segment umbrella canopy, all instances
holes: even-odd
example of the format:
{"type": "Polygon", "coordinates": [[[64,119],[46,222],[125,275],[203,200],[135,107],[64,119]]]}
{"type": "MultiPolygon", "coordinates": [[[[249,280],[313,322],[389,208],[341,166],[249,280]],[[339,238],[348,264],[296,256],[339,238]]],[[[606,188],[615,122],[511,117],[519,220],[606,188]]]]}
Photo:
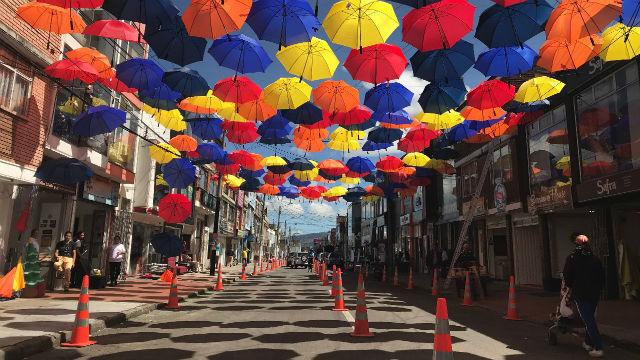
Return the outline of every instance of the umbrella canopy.
{"type": "Polygon", "coordinates": [[[171,233],[165,232],[161,232],[153,235],[151,239],[151,243],[156,253],[160,254],[166,257],[173,257],[180,256],[183,251],[183,244],[181,239],[176,235],[171,233]]]}
{"type": "Polygon", "coordinates": [[[214,85],[213,91],[213,95],[224,101],[239,104],[259,99],[262,89],[249,78],[244,76],[235,76],[220,80],[214,85]]]}
{"type": "Polygon", "coordinates": [[[287,46],[297,43],[310,41],[321,25],[307,1],[297,0],[262,0],[254,3],[246,21],[260,39],[287,46]]]}
{"type": "Polygon", "coordinates": [[[100,76],[96,69],[88,63],[78,60],[64,59],[55,62],[47,66],[44,70],[49,76],[68,81],[72,81],[77,79],[88,84],[95,82],[100,76]]]}
{"type": "Polygon", "coordinates": [[[397,46],[389,44],[378,44],[365,47],[359,51],[352,50],[345,61],[344,66],[351,75],[354,80],[360,80],[375,84],[397,79],[402,75],[408,63],[401,49],[397,46]]]}
{"type": "Polygon", "coordinates": [[[262,167],[261,162],[263,158],[259,154],[253,153],[243,150],[236,150],[228,154],[228,158],[235,163],[240,164],[243,168],[250,169],[261,169],[262,167]]]}
{"type": "Polygon", "coordinates": [[[270,171],[263,176],[263,181],[267,184],[276,186],[283,185],[291,174],[291,172],[289,172],[282,174],[277,174],[270,171]]]}
{"type": "Polygon", "coordinates": [[[397,146],[402,151],[409,152],[422,151],[430,146],[431,141],[437,138],[440,134],[440,132],[429,129],[427,125],[422,124],[410,130],[407,133],[397,146]]]}
{"type": "Polygon", "coordinates": [[[528,40],[543,31],[543,27],[553,8],[544,0],[529,0],[512,6],[506,7],[496,4],[488,8],[481,14],[476,31],[475,37],[481,41],[490,48],[494,48],[512,46],[521,46],[528,40]]]}
{"type": "Polygon", "coordinates": [[[255,141],[260,136],[257,132],[257,125],[253,122],[243,122],[223,121],[222,128],[227,131],[226,137],[229,141],[236,144],[246,144],[255,141]]]}
{"type": "Polygon", "coordinates": [[[261,186],[260,187],[258,191],[259,192],[268,195],[275,195],[279,194],[280,191],[278,187],[270,184],[265,184],[261,186]]]}
{"type": "Polygon", "coordinates": [[[450,110],[441,114],[431,113],[421,113],[416,116],[419,122],[426,124],[428,129],[435,130],[447,129],[452,127],[464,121],[464,117],[460,115],[460,113],[454,110],[450,110]]]}
{"type": "Polygon", "coordinates": [[[161,164],[167,163],[173,159],[181,157],[181,155],[179,151],[169,144],[165,143],[154,144],[154,145],[150,146],[149,150],[149,154],[151,158],[161,164]]]}
{"type": "Polygon", "coordinates": [[[112,69],[110,61],[105,55],[98,51],[94,49],[85,47],[81,47],[76,49],[68,51],[65,54],[68,59],[82,61],[87,63],[91,65],[99,74],[101,78],[110,78],[115,76],[115,71],[112,69]]]}
{"type": "Polygon", "coordinates": [[[301,125],[311,125],[323,120],[324,115],[322,109],[321,109],[310,102],[307,102],[294,109],[284,109],[280,111],[280,112],[284,118],[293,123],[301,125]]]}
{"type": "Polygon", "coordinates": [[[523,103],[543,100],[561,92],[565,85],[563,82],[546,76],[541,76],[529,80],[523,83],[519,88],[514,98],[515,100],[523,103]]]}
{"type": "Polygon", "coordinates": [[[495,120],[501,118],[506,115],[506,111],[499,107],[492,108],[480,109],[470,106],[466,106],[461,112],[461,114],[466,120],[479,121],[477,122],[495,120]]]}
{"type": "Polygon", "coordinates": [[[311,163],[308,159],[304,158],[296,158],[291,161],[290,160],[289,166],[292,170],[299,171],[307,171],[312,170],[317,167],[316,166],[315,164],[311,163]]]}
{"type": "Polygon", "coordinates": [[[247,191],[258,192],[262,184],[259,179],[253,178],[248,178],[243,182],[239,188],[240,190],[247,191]]]}
{"type": "Polygon", "coordinates": [[[180,223],[187,219],[192,214],[192,203],[184,194],[166,194],[158,203],[158,215],[168,223],[180,223]]]}
{"type": "Polygon", "coordinates": [[[347,175],[351,177],[361,177],[365,176],[374,171],[376,167],[367,157],[356,156],[351,158],[347,161],[346,165],[349,171],[347,175]]]}
{"type": "Polygon", "coordinates": [[[205,38],[209,38],[214,39],[240,29],[246,20],[252,5],[252,0],[195,0],[183,11],[182,20],[190,35],[205,38]]]}
{"type": "Polygon", "coordinates": [[[392,143],[399,140],[403,134],[402,130],[398,129],[388,129],[379,127],[369,132],[367,136],[367,139],[372,142],[379,143],[392,143]]]}
{"type": "Polygon", "coordinates": [[[435,159],[448,160],[457,158],[460,154],[455,150],[451,148],[447,147],[441,148],[432,147],[425,149],[423,153],[435,159]]]}
{"type": "Polygon", "coordinates": [[[78,9],[81,8],[85,8],[94,9],[99,7],[103,5],[104,0],[44,0],[40,2],[65,8],[74,8],[78,9]]]}
{"type": "Polygon", "coordinates": [[[479,55],[474,67],[486,76],[513,76],[524,73],[532,69],[538,54],[527,45],[523,44],[522,46],[502,47],[487,50],[479,55]]]}
{"type": "Polygon", "coordinates": [[[173,90],[180,93],[185,97],[200,96],[208,94],[209,88],[207,82],[197,71],[184,67],[165,72],[163,76],[162,81],[166,84],[173,90]]]}
{"type": "Polygon", "coordinates": [[[376,163],[376,168],[381,171],[386,172],[396,171],[403,167],[404,163],[398,158],[394,156],[385,156],[376,163]]]}
{"type": "Polygon", "coordinates": [[[119,109],[113,108],[103,105],[102,106],[92,107],[75,119],[72,126],[72,132],[81,136],[90,137],[101,134],[106,134],[111,132],[120,126],[125,124],[126,120],[126,113],[119,109]]]}
{"type": "Polygon", "coordinates": [[[345,187],[341,186],[335,186],[325,191],[322,195],[326,197],[339,197],[345,195],[348,191],[345,187]]]}
{"type": "Polygon", "coordinates": [[[342,126],[348,126],[353,125],[362,124],[368,121],[371,117],[371,111],[365,107],[359,105],[346,112],[339,112],[334,114],[332,118],[334,124],[342,126]]]}
{"type": "Polygon", "coordinates": [[[262,46],[255,40],[243,34],[230,34],[214,40],[208,51],[219,65],[233,70],[237,73],[245,74],[259,72],[265,72],[267,67],[273,62],[262,46]]]}
{"type": "Polygon", "coordinates": [[[195,179],[195,167],[188,159],[182,158],[176,158],[162,166],[163,179],[173,188],[185,188],[193,183],[195,179]]]}
{"type": "MultiPolygon", "coordinates": [[[[154,88],[150,89],[144,89],[140,90],[138,94],[140,98],[144,98],[161,100],[165,100],[175,105],[166,110],[170,110],[176,107],[175,101],[182,96],[181,94],[172,90],[165,84],[161,83],[160,85],[154,88]]],[[[159,107],[157,106],[150,105],[154,107],[159,107]]]]}
{"type": "Polygon", "coordinates": [[[284,158],[277,156],[269,156],[264,158],[263,158],[261,162],[260,162],[263,167],[285,166],[289,164],[288,163],[284,158]]]}
{"type": "Polygon", "coordinates": [[[181,100],[179,104],[177,105],[179,109],[190,112],[198,114],[204,114],[206,115],[213,114],[219,110],[223,105],[223,101],[214,95],[213,94],[212,90],[209,90],[206,95],[202,95],[187,97],[181,100]]]}
{"type": "Polygon", "coordinates": [[[294,186],[301,187],[309,186],[312,183],[309,181],[305,181],[298,179],[295,175],[291,175],[288,180],[290,184],[294,186]]]}
{"type": "Polygon", "coordinates": [[[475,57],[473,44],[463,40],[462,39],[449,48],[433,50],[425,52],[417,51],[410,59],[414,76],[418,77],[431,82],[445,82],[451,79],[459,79],[475,64],[475,57]]]}
{"type": "Polygon", "coordinates": [[[223,149],[218,145],[214,143],[204,143],[197,146],[196,151],[201,158],[209,162],[216,162],[222,160],[226,155],[223,149]]]}
{"type": "Polygon", "coordinates": [[[383,150],[389,148],[393,146],[393,143],[379,143],[368,140],[362,145],[362,150],[365,151],[374,151],[383,150]]]}
{"type": "Polygon", "coordinates": [[[239,188],[246,180],[243,178],[239,177],[229,174],[223,176],[223,180],[229,187],[234,188],[239,188]]]}
{"type": "Polygon", "coordinates": [[[602,37],[603,41],[602,50],[599,55],[604,61],[630,60],[636,57],[640,52],[640,27],[628,27],[620,23],[617,23],[605,30],[602,37]]]}
{"type": "Polygon", "coordinates": [[[117,20],[98,20],[85,27],[82,34],[122,40],[132,42],[146,43],[136,28],[125,22],[117,20]]]}
{"type": "Polygon", "coordinates": [[[387,39],[399,25],[393,7],[389,4],[383,1],[375,0],[341,0],[332,5],[322,24],[332,42],[341,45],[355,49],[361,49],[368,46],[377,44],[384,43],[387,39]]]}
{"type": "Polygon", "coordinates": [[[446,83],[431,83],[426,86],[418,101],[424,111],[424,112],[441,113],[457,108],[464,100],[466,94],[466,90],[464,84],[461,80],[457,80],[446,83]]]}
{"type": "Polygon", "coordinates": [[[137,92],[137,89],[128,87],[118,79],[115,76],[107,79],[103,78],[98,78],[98,82],[106,87],[119,93],[133,93],[137,92]]]}
{"type": "Polygon", "coordinates": [[[354,151],[360,149],[360,145],[357,140],[351,139],[342,140],[338,140],[332,139],[327,143],[327,147],[333,150],[344,152],[347,151],[354,151]]]}
{"type": "Polygon", "coordinates": [[[116,66],[116,77],[126,85],[129,87],[137,89],[152,89],[159,86],[162,82],[164,71],[153,61],[148,59],[132,58],[121,63],[116,66]]]}
{"type": "Polygon", "coordinates": [[[627,26],[631,27],[635,27],[640,25],[640,3],[636,0],[626,0],[622,2],[622,6],[621,23],[627,26]]]}
{"type": "Polygon", "coordinates": [[[35,1],[32,1],[25,4],[18,6],[16,12],[17,16],[34,28],[52,33],[60,34],[77,33],[81,33],[84,29],[86,25],[79,15],[72,10],[57,6],[35,1]]]}
{"type": "Polygon", "coordinates": [[[307,152],[321,152],[324,148],[324,143],[319,139],[306,139],[298,138],[294,136],[292,140],[296,147],[307,152]]]}
{"type": "Polygon", "coordinates": [[[264,121],[269,118],[276,114],[276,110],[266,103],[261,97],[257,99],[242,103],[238,106],[238,114],[240,115],[249,121],[264,121]]]}
{"type": "Polygon", "coordinates": [[[151,114],[156,121],[168,129],[176,131],[182,131],[186,129],[186,124],[183,120],[183,116],[178,109],[174,109],[169,111],[165,110],[152,108],[146,105],[143,105],[143,110],[151,114]]]}
{"type": "Polygon", "coordinates": [[[316,87],[312,92],[312,96],[313,102],[324,110],[330,113],[339,112],[345,112],[351,110],[360,103],[360,95],[358,90],[341,80],[327,80],[316,87]]]}
{"type": "Polygon", "coordinates": [[[338,160],[330,159],[325,159],[318,164],[318,169],[322,172],[330,176],[341,176],[347,173],[348,169],[344,163],[338,160]]]}
{"type": "Polygon", "coordinates": [[[169,140],[169,144],[175,148],[180,151],[188,152],[191,151],[195,151],[198,145],[196,140],[190,136],[182,134],[173,137],[169,140]]]}
{"type": "Polygon", "coordinates": [[[512,100],[515,94],[515,87],[502,81],[497,79],[494,79],[483,82],[467,94],[467,105],[480,109],[487,109],[501,107],[508,102],[512,100]]]}
{"type": "Polygon", "coordinates": [[[279,195],[284,196],[288,198],[293,199],[297,198],[300,194],[300,190],[297,187],[293,186],[280,186],[278,187],[280,191],[279,195]]]}
{"type": "Polygon", "coordinates": [[[73,185],[90,179],[93,175],[93,171],[79,160],[72,158],[61,158],[57,159],[45,158],[38,168],[36,170],[35,177],[43,181],[65,185],[73,185]]]}
{"type": "Polygon", "coordinates": [[[540,47],[540,57],[537,62],[537,65],[546,69],[552,72],[577,69],[599,54],[603,41],[598,35],[590,35],[571,42],[565,39],[549,39],[540,47]]]}
{"type": "Polygon", "coordinates": [[[105,0],[102,8],[115,16],[117,19],[143,23],[157,27],[164,24],[168,24],[173,21],[180,11],[170,0],[105,0]]]}
{"type": "Polygon", "coordinates": [[[264,88],[262,95],[265,102],[276,109],[294,109],[307,102],[310,100],[312,88],[309,85],[295,78],[280,78],[264,88]]]}
{"type": "Polygon", "coordinates": [[[453,143],[459,142],[466,139],[476,135],[478,131],[471,129],[467,123],[462,123],[455,126],[448,130],[445,134],[446,139],[450,142],[453,143]]]}
{"type": "Polygon", "coordinates": [[[332,77],[340,62],[326,41],[314,37],[308,42],[297,43],[282,48],[276,53],[276,57],[287,71],[292,74],[308,80],[313,81],[332,77]]]}
{"type": "MultiPolygon", "coordinates": [[[[401,110],[394,112],[385,112],[387,113],[379,112],[373,112],[372,119],[380,122],[381,125],[388,124],[398,125],[403,124],[412,124],[413,120],[407,112],[403,110],[401,110]]],[[[392,126],[388,128],[393,128],[392,126]]]]}
{"type": "Polygon", "coordinates": [[[416,9],[412,10],[403,18],[402,35],[403,41],[408,43],[422,51],[451,48],[454,44],[460,40],[473,29],[475,7],[465,0],[444,0],[416,9]]]}
{"type": "Polygon", "coordinates": [[[576,41],[581,38],[597,34],[603,31],[610,23],[621,15],[622,7],[622,2],[615,0],[562,0],[550,15],[546,24],[545,30],[549,39],[558,38],[566,39],[571,42],[576,41]]]}
{"type": "Polygon", "coordinates": [[[550,103],[547,99],[543,100],[527,103],[522,103],[515,101],[510,102],[504,106],[504,109],[511,112],[522,113],[531,113],[543,110],[549,107],[550,103]]]}
{"type": "Polygon", "coordinates": [[[411,105],[413,94],[412,92],[400,83],[381,83],[368,90],[365,96],[364,104],[376,112],[395,112],[411,105]]]}
{"type": "Polygon", "coordinates": [[[158,58],[169,61],[180,66],[185,66],[192,63],[202,61],[207,43],[206,40],[198,37],[190,36],[182,21],[179,16],[175,16],[173,20],[158,26],[151,26],[148,23],[145,27],[144,38],[158,58]]]}

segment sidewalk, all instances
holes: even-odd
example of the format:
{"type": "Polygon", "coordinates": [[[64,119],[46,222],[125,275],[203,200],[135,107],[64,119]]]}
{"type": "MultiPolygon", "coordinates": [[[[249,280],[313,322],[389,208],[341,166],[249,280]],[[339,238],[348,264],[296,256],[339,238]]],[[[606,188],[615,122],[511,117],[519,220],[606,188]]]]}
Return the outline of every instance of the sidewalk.
{"type": "MultiPolygon", "coordinates": [[[[68,293],[56,292],[49,292],[43,298],[27,299],[16,299],[0,303],[0,360],[11,359],[21,359],[27,356],[44,351],[60,344],[70,337],[74,323],[79,289],[71,289],[68,293]]],[[[164,307],[168,299],[169,284],[158,280],[130,278],[116,286],[90,290],[90,302],[89,306],[91,317],[90,325],[92,335],[100,330],[164,307]]],[[[217,277],[198,273],[189,273],[179,276],[178,288],[180,300],[200,294],[213,289],[217,277]]],[[[241,272],[241,264],[233,267],[223,269],[224,284],[236,281],[241,272]]]]}

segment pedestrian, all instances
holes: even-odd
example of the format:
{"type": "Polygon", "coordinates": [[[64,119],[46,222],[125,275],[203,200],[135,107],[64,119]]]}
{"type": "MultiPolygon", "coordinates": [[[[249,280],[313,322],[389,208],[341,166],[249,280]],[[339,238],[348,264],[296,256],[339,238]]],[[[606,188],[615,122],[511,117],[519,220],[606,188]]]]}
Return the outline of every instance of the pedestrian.
{"type": "Polygon", "coordinates": [[[121,239],[119,235],[113,237],[113,242],[109,248],[109,264],[110,286],[117,286],[118,280],[121,270],[121,265],[124,259],[126,252],[125,246],[121,243],[121,239]]]}
{"type": "Polygon", "coordinates": [[[84,275],[88,274],[88,259],[87,242],[85,238],[85,233],[82,231],[77,231],[75,237],[74,244],[76,251],[76,260],[74,264],[73,268],[71,272],[71,282],[70,286],[74,288],[80,288],[84,275]]]}
{"type": "Polygon", "coordinates": [[[249,250],[245,247],[242,251],[242,266],[245,267],[246,267],[248,262],[249,250]]]}
{"type": "Polygon", "coordinates": [[[66,231],[64,235],[64,239],[56,244],[54,255],[55,259],[54,268],[56,271],[56,278],[64,278],[63,287],[65,292],[68,292],[71,278],[71,270],[75,262],[77,253],[76,251],[75,244],[72,240],[72,231],[66,231]]]}
{"type": "Polygon", "coordinates": [[[570,238],[575,245],[574,251],[567,257],[563,272],[563,277],[564,283],[568,290],[569,298],[573,300],[580,315],[585,325],[585,338],[582,345],[584,349],[588,351],[591,357],[603,357],[603,346],[602,341],[595,318],[598,303],[604,283],[604,271],[600,260],[594,255],[590,246],[588,237],[580,233],[573,233],[570,238]]]}
{"type": "Polygon", "coordinates": [[[39,253],[39,248],[38,233],[38,229],[34,229],[32,230],[31,230],[29,238],[27,240],[27,244],[32,244],[34,247],[36,251],[36,253],[39,253]]]}
{"type": "Polygon", "coordinates": [[[233,259],[234,252],[233,251],[230,247],[229,249],[227,249],[225,253],[225,257],[226,267],[230,267],[232,263],[233,259]]]}

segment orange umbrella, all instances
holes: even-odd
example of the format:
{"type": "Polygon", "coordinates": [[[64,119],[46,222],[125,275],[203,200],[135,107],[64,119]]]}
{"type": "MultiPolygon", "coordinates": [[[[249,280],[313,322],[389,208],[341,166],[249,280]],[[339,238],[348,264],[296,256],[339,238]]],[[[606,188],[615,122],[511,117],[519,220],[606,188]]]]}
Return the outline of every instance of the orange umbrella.
{"type": "Polygon", "coordinates": [[[506,114],[505,110],[499,107],[486,109],[478,109],[470,106],[466,106],[460,113],[464,118],[468,120],[481,121],[485,121],[492,120],[500,118],[506,114]]]}
{"type": "Polygon", "coordinates": [[[309,128],[305,126],[301,125],[295,128],[293,132],[293,137],[298,138],[301,140],[319,140],[326,139],[329,135],[329,130],[322,128],[315,129],[317,128],[309,128]]]}
{"type": "Polygon", "coordinates": [[[324,144],[322,140],[302,139],[293,137],[293,142],[297,148],[309,152],[319,152],[323,150],[324,148],[324,144]]]}
{"type": "Polygon", "coordinates": [[[187,30],[190,35],[199,37],[215,39],[223,35],[239,30],[245,22],[250,10],[252,6],[252,0],[195,0],[185,9],[182,19],[187,30]]]}
{"type": "Polygon", "coordinates": [[[510,127],[508,124],[503,121],[501,121],[488,127],[484,128],[480,130],[479,134],[484,134],[491,138],[495,138],[499,137],[503,135],[508,131],[509,131],[510,127]]]}
{"type": "Polygon", "coordinates": [[[169,140],[169,144],[179,151],[195,151],[197,147],[197,141],[193,138],[187,135],[177,135],[169,140]]]}
{"type": "Polygon", "coordinates": [[[413,122],[408,124],[394,124],[385,122],[381,122],[379,123],[379,127],[390,129],[410,129],[420,125],[422,123],[415,118],[413,118],[413,122]]]}
{"type": "Polygon", "coordinates": [[[314,104],[320,107],[324,110],[330,113],[341,112],[347,112],[360,104],[360,95],[358,90],[341,80],[327,80],[316,87],[312,92],[312,96],[314,104]]]}
{"type": "Polygon", "coordinates": [[[276,186],[281,185],[283,185],[291,174],[291,172],[283,173],[285,174],[280,174],[274,173],[270,171],[267,171],[267,172],[263,177],[264,182],[267,184],[276,186]]]}
{"type": "Polygon", "coordinates": [[[258,191],[261,193],[268,195],[275,195],[279,194],[280,191],[278,187],[274,185],[269,184],[265,184],[261,186],[260,187],[258,191]]]}
{"type": "Polygon", "coordinates": [[[571,42],[576,41],[581,38],[590,36],[601,32],[615,19],[620,16],[622,9],[622,4],[620,0],[564,0],[552,11],[545,28],[548,39],[565,39],[571,42]]]}
{"type": "Polygon", "coordinates": [[[240,104],[237,112],[244,118],[250,121],[264,121],[270,118],[276,114],[276,110],[268,104],[261,98],[244,103],[240,104]]]}
{"type": "Polygon", "coordinates": [[[100,75],[101,78],[108,79],[115,77],[115,70],[111,66],[110,60],[102,53],[95,49],[84,47],[65,52],[66,57],[73,60],[77,60],[82,61],[89,64],[96,69],[96,70],[100,75]]]}
{"type": "Polygon", "coordinates": [[[22,5],[17,8],[17,16],[26,22],[34,28],[58,34],[78,33],[82,33],[86,25],[79,15],[73,10],[34,1],[22,5]]]}
{"type": "Polygon", "coordinates": [[[593,35],[584,37],[572,42],[570,42],[565,39],[549,39],[544,43],[540,49],[540,56],[536,64],[552,72],[576,69],[586,63],[599,54],[603,42],[599,35],[593,35]]]}

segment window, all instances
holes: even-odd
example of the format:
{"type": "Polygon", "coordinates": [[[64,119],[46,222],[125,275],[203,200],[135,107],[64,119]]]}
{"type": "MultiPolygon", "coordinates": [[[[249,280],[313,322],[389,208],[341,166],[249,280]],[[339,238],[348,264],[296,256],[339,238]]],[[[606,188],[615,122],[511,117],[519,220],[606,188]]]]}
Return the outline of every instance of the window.
{"type": "Polygon", "coordinates": [[[22,116],[26,116],[28,112],[29,99],[31,94],[31,85],[32,79],[22,74],[15,69],[1,62],[0,63],[0,106],[10,112],[22,116]]]}
{"type": "Polygon", "coordinates": [[[459,214],[456,192],[456,175],[442,175],[443,197],[443,201],[441,209],[442,217],[443,219],[447,219],[453,217],[457,217],[459,214]]]}
{"type": "Polygon", "coordinates": [[[567,184],[570,180],[571,176],[570,162],[569,143],[567,135],[565,107],[562,105],[541,116],[537,121],[527,125],[529,152],[529,174],[532,193],[535,193],[543,187],[549,187],[567,184]]]}
{"type": "Polygon", "coordinates": [[[460,175],[457,179],[460,186],[457,187],[461,190],[459,194],[464,202],[472,198],[475,192],[478,180],[478,160],[476,159],[462,166],[460,170],[460,175]]]}
{"type": "Polygon", "coordinates": [[[518,188],[517,183],[514,179],[513,156],[511,149],[511,144],[507,142],[507,144],[494,151],[493,155],[492,170],[492,174],[493,184],[492,188],[493,190],[498,183],[502,183],[506,189],[507,203],[511,203],[515,202],[519,199],[518,195],[518,188]]]}
{"type": "Polygon", "coordinates": [[[640,168],[640,125],[634,118],[640,111],[640,86],[638,82],[638,70],[637,65],[634,61],[576,96],[576,110],[581,165],[582,179],[587,180],[609,175],[617,172],[640,168]]]}

